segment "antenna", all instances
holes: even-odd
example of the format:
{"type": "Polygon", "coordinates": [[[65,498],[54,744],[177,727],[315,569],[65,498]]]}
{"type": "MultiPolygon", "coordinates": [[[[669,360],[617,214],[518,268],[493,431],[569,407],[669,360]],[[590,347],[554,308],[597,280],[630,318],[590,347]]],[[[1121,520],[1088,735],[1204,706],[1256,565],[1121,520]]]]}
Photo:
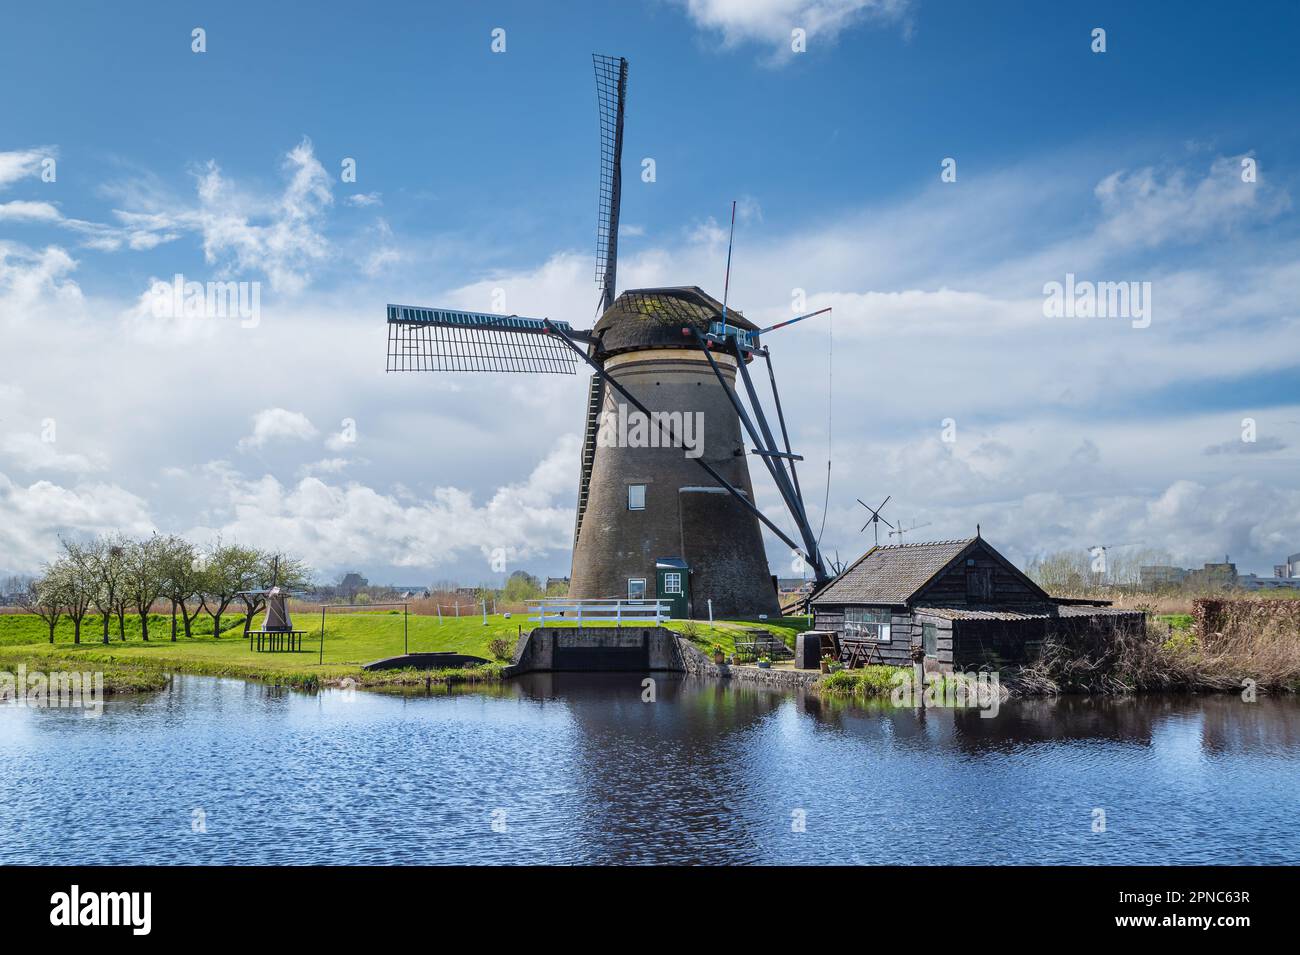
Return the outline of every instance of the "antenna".
{"type": "Polygon", "coordinates": [[[864,503],[860,498],[856,501],[870,512],[871,516],[867,523],[860,529],[860,533],[865,531],[868,526],[872,526],[875,534],[875,543],[878,547],[879,541],[879,523],[882,522],[892,529],[895,527],[886,519],[881,516],[880,512],[893,495],[889,495],[876,508],[872,508],[864,503]]]}
{"type": "Polygon", "coordinates": [[[732,248],[734,240],[734,232],[736,203],[733,199],[731,214],[730,232],[726,268],[724,278],[724,296],[722,310],[722,335],[726,336],[727,314],[727,306],[729,291],[729,278],[732,255],[732,248]]]}
{"type": "Polygon", "coordinates": [[[616,294],[617,249],[621,194],[621,165],[628,64],[626,58],[593,54],[601,135],[601,155],[595,280],[602,290],[600,310],[602,314],[612,305],[616,294]]]}
{"type": "Polygon", "coordinates": [[[916,523],[909,527],[904,527],[901,521],[899,525],[896,529],[889,531],[889,536],[898,536],[900,544],[902,543],[904,534],[926,526],[931,526],[932,522],[916,523]]]}

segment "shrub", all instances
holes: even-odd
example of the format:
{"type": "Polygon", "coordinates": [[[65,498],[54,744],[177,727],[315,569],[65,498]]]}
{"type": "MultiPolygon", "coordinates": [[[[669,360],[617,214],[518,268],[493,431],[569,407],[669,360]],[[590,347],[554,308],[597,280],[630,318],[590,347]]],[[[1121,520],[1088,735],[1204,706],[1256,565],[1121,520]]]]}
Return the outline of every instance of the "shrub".
{"type": "Polygon", "coordinates": [[[505,638],[497,637],[488,642],[488,648],[496,660],[506,662],[512,661],[514,652],[514,644],[505,638]]]}

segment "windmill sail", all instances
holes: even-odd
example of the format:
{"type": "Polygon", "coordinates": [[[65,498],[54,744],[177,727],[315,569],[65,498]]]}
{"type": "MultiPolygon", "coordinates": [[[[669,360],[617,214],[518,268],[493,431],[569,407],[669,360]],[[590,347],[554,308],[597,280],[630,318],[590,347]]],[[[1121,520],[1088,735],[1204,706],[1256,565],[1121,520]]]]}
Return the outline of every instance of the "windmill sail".
{"type": "MultiPolygon", "coordinates": [[[[621,162],[628,63],[625,58],[593,53],[601,143],[595,279],[601,290],[600,310],[601,316],[614,304],[616,293],[618,229],[621,199],[621,162]]],[[[588,403],[581,458],[574,538],[576,548],[589,498],[592,469],[605,391],[603,378],[593,374],[589,388],[588,403]]]]}
{"type": "MultiPolygon", "coordinates": [[[[387,308],[389,334],[386,371],[465,371],[575,374],[577,359],[566,345],[549,334],[542,319],[508,316],[454,309],[416,307],[390,304],[387,308]]],[[[564,322],[554,321],[554,325],[573,337],[584,337],[564,322]]]]}
{"type": "Polygon", "coordinates": [[[593,53],[597,88],[597,97],[601,135],[601,152],[596,261],[596,281],[602,288],[600,310],[601,314],[613,304],[616,294],[617,253],[621,190],[621,164],[627,79],[627,59],[593,53]]]}

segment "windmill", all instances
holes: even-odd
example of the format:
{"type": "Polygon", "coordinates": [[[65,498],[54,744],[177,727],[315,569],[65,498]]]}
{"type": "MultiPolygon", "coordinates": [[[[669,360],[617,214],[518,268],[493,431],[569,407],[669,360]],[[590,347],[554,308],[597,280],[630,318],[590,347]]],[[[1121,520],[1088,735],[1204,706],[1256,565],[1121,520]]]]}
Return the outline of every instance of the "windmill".
{"type": "Polygon", "coordinates": [[[875,544],[879,546],[879,524],[882,522],[892,529],[894,529],[894,525],[884,518],[879,513],[885,505],[891,499],[892,495],[888,495],[875,509],[865,504],[861,499],[857,499],[857,502],[870,512],[871,516],[860,530],[860,533],[865,531],[869,525],[873,528],[875,539],[875,544]]]}
{"type": "MultiPolygon", "coordinates": [[[[591,330],[579,330],[562,320],[389,304],[387,371],[470,371],[575,374],[580,363],[591,367],[579,475],[570,593],[573,598],[639,597],[681,600],[675,615],[702,612],[709,602],[720,617],[779,612],[762,538],[762,526],[805,559],[820,584],[830,579],[805,509],[784,416],[768,351],[760,336],[830,310],[824,309],[764,328],[696,286],[635,289],[616,295],[617,260],[627,60],[594,54],[601,143],[595,280],[600,288],[600,316],[591,330]],[[749,455],[757,457],[770,476],[797,531],[791,536],[756,506],[748,466],[749,455]],[[747,366],[761,357],[767,367],[781,438],[779,445],[747,366]],[[738,381],[748,397],[748,409],[739,397],[738,381]]],[[[725,285],[729,288],[730,247],[725,285]]]]}

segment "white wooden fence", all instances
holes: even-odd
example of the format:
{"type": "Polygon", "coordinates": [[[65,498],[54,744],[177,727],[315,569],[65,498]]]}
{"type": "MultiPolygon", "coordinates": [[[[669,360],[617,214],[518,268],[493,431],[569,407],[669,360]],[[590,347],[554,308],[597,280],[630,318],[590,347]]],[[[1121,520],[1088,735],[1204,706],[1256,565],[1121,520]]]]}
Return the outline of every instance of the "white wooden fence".
{"type": "Polygon", "coordinates": [[[672,601],[603,599],[583,600],[568,598],[546,598],[526,601],[530,611],[529,621],[535,623],[561,622],[574,623],[580,626],[585,622],[613,622],[616,626],[626,623],[660,623],[671,618],[672,601]]]}

